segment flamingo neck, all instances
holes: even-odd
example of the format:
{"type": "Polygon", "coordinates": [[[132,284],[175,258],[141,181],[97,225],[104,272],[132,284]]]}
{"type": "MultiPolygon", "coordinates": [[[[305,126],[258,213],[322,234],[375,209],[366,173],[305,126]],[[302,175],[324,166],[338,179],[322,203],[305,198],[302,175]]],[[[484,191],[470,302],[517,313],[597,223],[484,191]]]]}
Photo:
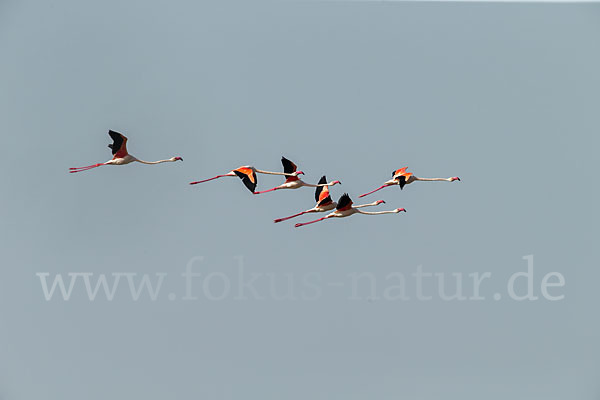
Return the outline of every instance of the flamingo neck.
{"type": "Polygon", "coordinates": [[[150,165],[163,163],[166,162],[173,162],[177,160],[170,159],[154,161],[146,161],[138,159],[133,160],[135,161],[144,164],[150,165]]]}
{"type": "Polygon", "coordinates": [[[376,201],[377,202],[374,202],[366,204],[358,205],[352,207],[356,208],[359,208],[375,206],[379,204],[381,204],[376,201]]]}
{"type": "Polygon", "coordinates": [[[415,177],[415,180],[420,181],[450,181],[453,179],[449,178],[423,178],[415,177]]]}
{"type": "Polygon", "coordinates": [[[265,174],[278,175],[283,175],[287,177],[296,176],[293,174],[289,174],[281,172],[276,172],[259,170],[254,168],[252,169],[257,173],[265,174]]]}
{"type": "Polygon", "coordinates": [[[358,212],[358,213],[368,215],[378,215],[383,214],[398,213],[394,210],[381,211],[373,212],[369,212],[357,210],[355,211],[358,212]]]}

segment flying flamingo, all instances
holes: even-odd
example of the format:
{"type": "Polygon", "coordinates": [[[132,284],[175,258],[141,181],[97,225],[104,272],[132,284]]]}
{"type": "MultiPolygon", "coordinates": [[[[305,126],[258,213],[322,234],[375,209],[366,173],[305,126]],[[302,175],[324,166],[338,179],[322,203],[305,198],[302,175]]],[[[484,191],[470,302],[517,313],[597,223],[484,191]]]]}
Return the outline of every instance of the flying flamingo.
{"type": "Polygon", "coordinates": [[[80,172],[106,165],[124,165],[133,162],[138,162],[144,164],[157,164],[165,162],[183,161],[182,157],[173,157],[169,159],[150,162],[138,159],[127,152],[126,144],[128,139],[123,135],[115,131],[109,130],[109,134],[114,142],[107,146],[112,149],[113,159],[103,163],[94,164],[86,167],[70,168],[70,173],[80,172]]]}
{"type": "Polygon", "coordinates": [[[340,197],[335,211],[319,219],[304,223],[299,223],[295,224],[295,228],[314,223],[330,218],[335,218],[333,217],[341,218],[350,216],[356,213],[368,215],[375,215],[405,212],[407,211],[403,208],[398,208],[393,210],[374,212],[368,212],[359,210],[359,208],[365,207],[378,204],[385,203],[382,199],[373,203],[355,206],[353,208],[353,203],[347,192],[340,197]]]}
{"type": "Polygon", "coordinates": [[[284,172],[275,172],[259,170],[252,166],[242,166],[238,168],[233,170],[226,174],[218,175],[214,177],[207,179],[198,181],[190,182],[190,185],[193,185],[210,181],[216,179],[230,176],[235,177],[235,176],[239,177],[247,188],[254,194],[257,183],[257,173],[275,175],[283,175],[287,177],[294,177],[298,174],[302,173],[302,171],[290,173],[284,172]]]}
{"type": "Polygon", "coordinates": [[[460,177],[440,178],[422,178],[414,176],[411,172],[406,172],[407,166],[399,169],[392,172],[392,179],[386,182],[378,188],[374,190],[359,196],[361,198],[377,191],[386,187],[395,185],[399,185],[401,190],[406,185],[416,181],[445,181],[449,182],[456,181],[460,181],[460,177]]]}
{"type": "Polygon", "coordinates": [[[284,183],[274,188],[263,191],[258,192],[254,192],[254,194],[260,194],[269,192],[281,189],[297,189],[304,186],[309,187],[319,187],[332,186],[336,184],[341,184],[341,182],[336,180],[329,183],[317,184],[318,185],[310,184],[306,183],[298,178],[298,175],[302,175],[305,174],[301,171],[297,171],[297,166],[293,162],[289,160],[282,156],[281,161],[286,175],[289,175],[284,183]]]}
{"type": "MultiPolygon", "coordinates": [[[[295,214],[291,216],[277,219],[274,220],[275,223],[281,222],[305,214],[309,213],[330,211],[336,207],[337,203],[331,199],[328,186],[318,186],[315,190],[315,199],[317,203],[314,207],[305,211],[295,214]]],[[[378,201],[363,206],[374,206],[379,204],[384,203],[382,199],[378,201]]],[[[327,183],[326,176],[322,176],[318,183],[321,184],[327,183]]]]}

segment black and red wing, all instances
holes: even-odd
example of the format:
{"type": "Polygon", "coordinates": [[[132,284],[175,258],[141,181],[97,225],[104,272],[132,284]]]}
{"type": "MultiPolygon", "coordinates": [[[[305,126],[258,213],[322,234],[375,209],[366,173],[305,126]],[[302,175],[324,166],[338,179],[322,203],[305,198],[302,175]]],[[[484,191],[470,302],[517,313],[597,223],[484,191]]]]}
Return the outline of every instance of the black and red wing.
{"type": "Polygon", "coordinates": [[[127,155],[127,151],[126,146],[127,138],[120,133],[115,131],[109,130],[109,136],[113,139],[113,143],[107,146],[112,149],[112,154],[117,158],[121,158],[127,155]]]}
{"type": "MultiPolygon", "coordinates": [[[[318,202],[320,201],[320,195],[323,189],[328,187],[324,186],[318,186],[315,191],[315,201],[318,202]]],[[[326,176],[322,176],[318,182],[318,184],[325,184],[327,183],[326,176]]]]}
{"type": "MultiPolygon", "coordinates": [[[[328,186],[323,186],[316,189],[322,189],[319,194],[317,202],[317,206],[320,207],[333,203],[333,201],[331,198],[328,186]]],[[[322,180],[319,181],[320,185],[322,183],[326,183],[326,179],[324,175],[322,179],[322,180]]]]}
{"type": "Polygon", "coordinates": [[[331,195],[326,195],[328,196],[323,197],[317,204],[318,207],[321,207],[332,203],[333,201],[330,196],[331,195]]]}
{"type": "Polygon", "coordinates": [[[257,185],[257,178],[256,173],[252,170],[248,168],[239,168],[233,171],[242,181],[249,190],[254,193],[257,185]]]}
{"type": "Polygon", "coordinates": [[[353,203],[351,199],[347,193],[344,193],[340,198],[338,201],[336,208],[339,211],[343,211],[347,210],[351,208],[353,203]]]}
{"type": "Polygon", "coordinates": [[[396,170],[392,172],[392,178],[395,178],[399,175],[404,174],[406,171],[407,167],[403,167],[401,168],[396,170]]]}
{"type": "Polygon", "coordinates": [[[297,168],[297,166],[291,161],[282,156],[281,161],[284,169],[284,173],[289,174],[296,172],[297,168]]]}

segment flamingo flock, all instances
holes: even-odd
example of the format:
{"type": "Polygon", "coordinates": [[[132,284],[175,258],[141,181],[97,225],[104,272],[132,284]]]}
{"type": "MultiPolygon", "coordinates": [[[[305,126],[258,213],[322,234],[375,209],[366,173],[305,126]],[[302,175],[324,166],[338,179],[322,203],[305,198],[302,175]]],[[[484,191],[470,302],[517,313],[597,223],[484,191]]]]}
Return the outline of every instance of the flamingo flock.
{"type": "MultiPolygon", "coordinates": [[[[342,183],[338,180],[328,182],[324,174],[316,185],[307,183],[300,179],[298,175],[304,175],[304,171],[299,171],[295,163],[282,156],[281,161],[283,168],[283,172],[264,171],[248,165],[239,167],[226,173],[202,180],[190,182],[190,186],[225,177],[239,177],[246,188],[256,195],[284,189],[298,189],[302,187],[308,187],[315,188],[315,198],[316,204],[311,208],[287,217],[275,219],[275,223],[281,222],[307,214],[332,211],[323,217],[311,221],[294,224],[296,228],[334,218],[343,218],[356,214],[371,215],[394,214],[407,211],[403,208],[398,208],[391,210],[370,212],[361,210],[361,208],[376,206],[386,203],[382,199],[369,203],[355,206],[348,193],[342,194],[336,203],[332,200],[329,187],[342,183]],[[278,175],[285,177],[284,183],[267,190],[255,191],[258,184],[257,174],[278,175]]],[[[109,129],[108,133],[114,142],[107,146],[112,149],[113,158],[108,161],[87,166],[70,168],[69,173],[81,172],[107,165],[123,165],[135,162],[150,165],[168,162],[183,161],[183,158],[178,156],[167,159],[155,161],[143,161],[129,154],[126,146],[128,139],[123,134],[109,129]]],[[[392,172],[392,178],[376,189],[358,196],[360,198],[369,195],[389,186],[397,185],[402,189],[408,184],[418,181],[444,181],[449,182],[460,181],[460,177],[438,178],[420,178],[407,171],[407,167],[403,167],[392,172]]]]}

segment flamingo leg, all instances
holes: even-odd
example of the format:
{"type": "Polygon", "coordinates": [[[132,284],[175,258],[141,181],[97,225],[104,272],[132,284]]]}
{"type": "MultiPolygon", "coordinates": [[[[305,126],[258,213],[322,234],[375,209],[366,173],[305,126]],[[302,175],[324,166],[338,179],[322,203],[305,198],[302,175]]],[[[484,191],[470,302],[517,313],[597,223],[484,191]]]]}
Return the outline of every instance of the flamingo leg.
{"type": "Polygon", "coordinates": [[[218,175],[214,177],[207,179],[198,181],[190,182],[190,185],[192,185],[206,182],[219,178],[229,176],[234,176],[229,174],[228,174],[224,174],[222,175],[218,175]]]}
{"type": "Polygon", "coordinates": [[[311,221],[304,223],[296,223],[295,226],[297,228],[302,226],[311,224],[322,221],[328,218],[327,216],[325,217],[323,217],[316,220],[311,221]]]}
{"type": "Polygon", "coordinates": [[[383,185],[378,188],[367,193],[363,194],[357,197],[361,198],[368,195],[378,191],[388,186],[389,185],[383,185]]]}
{"type": "Polygon", "coordinates": [[[260,194],[269,192],[274,191],[280,189],[280,187],[276,187],[274,188],[262,191],[254,192],[252,193],[256,194],[260,194]]]}
{"type": "Polygon", "coordinates": [[[311,211],[304,211],[287,217],[276,219],[275,218],[274,223],[282,222],[283,221],[293,218],[297,217],[310,212],[311,211]]]}
{"type": "Polygon", "coordinates": [[[99,163],[93,165],[82,167],[71,167],[69,172],[72,173],[86,171],[100,166],[107,165],[104,163],[99,163]]]}

